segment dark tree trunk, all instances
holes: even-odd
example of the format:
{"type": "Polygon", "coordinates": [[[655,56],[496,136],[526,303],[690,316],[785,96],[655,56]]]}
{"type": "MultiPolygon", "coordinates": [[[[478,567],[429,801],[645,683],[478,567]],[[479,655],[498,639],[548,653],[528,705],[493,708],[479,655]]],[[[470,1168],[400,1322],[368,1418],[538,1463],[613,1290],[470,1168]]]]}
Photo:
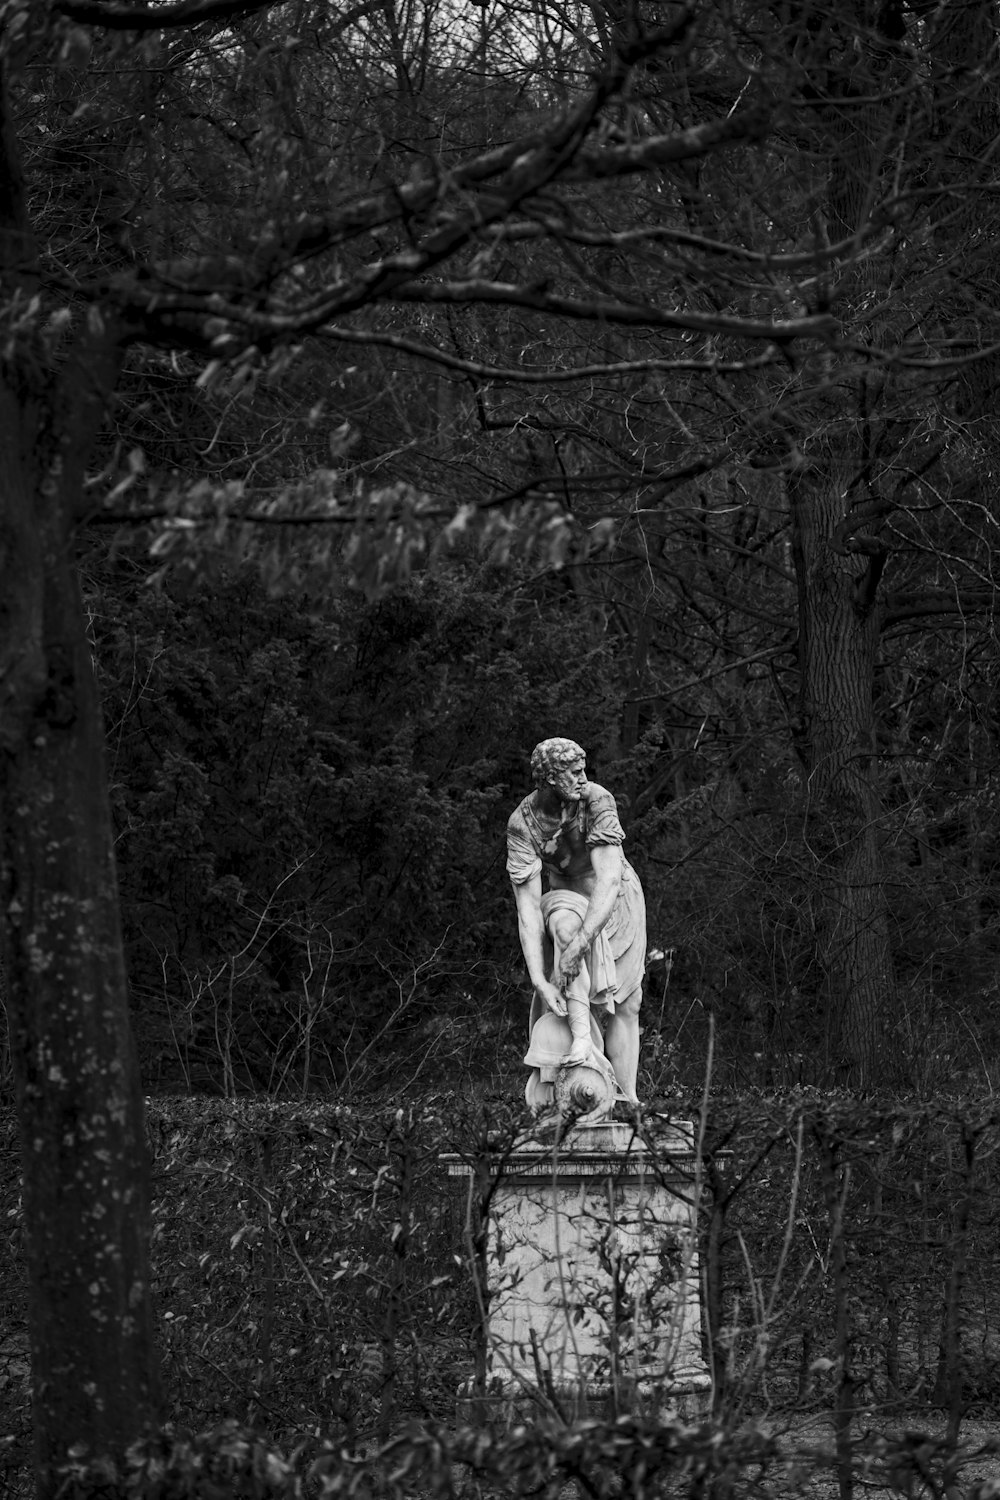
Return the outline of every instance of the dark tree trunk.
{"type": "Polygon", "coordinates": [[[806,847],[817,861],[819,954],[827,1000],[827,1035],[832,1082],[864,1091],[887,1079],[883,1036],[894,993],[881,838],[882,806],[875,777],[873,688],[879,631],[878,613],[868,602],[870,574],[878,559],[841,552],[835,540],[846,510],[842,492],[834,482],[814,476],[797,480],[792,493],[793,548],[799,593],[800,714],[806,770],[804,807],[806,847]]]}
{"type": "MultiPolygon", "coordinates": [[[[24,1226],[28,1265],[37,1494],[44,1499],[57,1493],[56,1470],[73,1449],[118,1460],[157,1415],[158,1383],[148,1269],[148,1181],[142,1103],[130,1031],[100,709],[74,556],[74,513],[85,465],[118,364],[117,341],[97,318],[83,319],[76,344],[55,368],[46,361],[41,307],[13,337],[0,372],[0,927],[8,990],[6,999],[23,1165],[24,1226]]],[[[20,178],[9,132],[4,128],[0,161],[0,264],[16,286],[28,234],[20,178]]]]}
{"type": "Polygon", "coordinates": [[[24,1177],[24,1223],[29,1274],[35,1442],[39,1496],[54,1493],[53,1469],[76,1443],[95,1453],[120,1456],[150,1421],[157,1407],[157,1384],[148,1270],[148,1183],[142,1107],[129,1024],[100,711],[74,561],[71,527],[64,521],[61,493],[38,495],[12,453],[13,399],[6,392],[2,466],[3,557],[0,561],[0,596],[9,602],[3,627],[7,664],[0,748],[0,907],[3,911],[8,1014],[24,1177]]]}
{"type": "MultiPolygon", "coordinates": [[[[842,372],[840,401],[833,381],[826,402],[827,434],[812,446],[811,466],[790,475],[792,546],[798,596],[800,745],[806,765],[805,846],[816,862],[818,956],[824,985],[828,1082],[865,1092],[894,1081],[883,1042],[895,995],[882,840],[884,813],[877,778],[873,697],[880,630],[879,586],[886,558],[880,527],[889,508],[880,490],[873,455],[885,435],[878,384],[862,369],[842,372]]],[[[842,40],[818,96],[835,104],[817,112],[817,132],[832,167],[826,189],[826,216],[834,239],[859,232],[880,194],[884,157],[898,124],[895,90],[904,83],[894,10],[859,0],[830,21],[830,36],[842,40]],[[855,100],[850,110],[839,107],[842,100],[855,100]]],[[[849,315],[884,296],[885,269],[873,258],[856,262],[839,277],[837,301],[849,315]]],[[[871,347],[879,347],[887,334],[880,317],[862,321],[871,347]]]]}

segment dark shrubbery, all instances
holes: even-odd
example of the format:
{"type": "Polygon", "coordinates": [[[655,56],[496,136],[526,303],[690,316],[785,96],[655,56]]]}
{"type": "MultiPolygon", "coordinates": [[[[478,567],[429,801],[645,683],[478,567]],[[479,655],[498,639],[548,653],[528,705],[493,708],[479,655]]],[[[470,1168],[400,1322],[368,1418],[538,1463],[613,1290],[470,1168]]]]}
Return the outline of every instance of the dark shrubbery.
{"type": "MultiPolygon", "coordinates": [[[[467,1187],[448,1182],[441,1152],[499,1161],[518,1124],[517,1110],[452,1093],[409,1104],[159,1099],[148,1107],[154,1166],[154,1261],[172,1436],[142,1458],[123,1493],[146,1497],[315,1494],[448,1493],[453,1468],[495,1493],[517,1493],[529,1472],[542,1492],[571,1476],[584,1453],[593,1494],[611,1493],[611,1473],[642,1464],[648,1494],[754,1484],[769,1492],[791,1485],[791,1473],[825,1466],[847,1486],[858,1473],[911,1472],[955,1462],[962,1420],[992,1408],[1000,1395],[1000,1280],[997,1276],[1000,1111],[961,1101],[929,1108],[809,1094],[714,1099],[704,1119],[699,1192],[705,1355],[714,1376],[714,1401],[704,1425],[651,1427],[623,1412],[621,1422],[561,1430],[541,1408],[527,1428],[473,1433],[454,1429],[458,1387],[473,1375],[481,1324],[474,1270],[476,1221],[468,1222],[467,1187]],[[874,1446],[860,1434],[918,1426],[932,1418],[943,1431],[940,1447],[874,1446]]],[[[12,1494],[28,1447],[15,1173],[6,1181],[0,1283],[5,1293],[4,1452],[12,1494]]]]}
{"type": "MultiPolygon", "coordinates": [[[[526,1006],[523,972],[504,866],[504,823],[527,786],[529,749],[545,733],[572,733],[588,750],[592,774],[615,790],[648,903],[650,946],[676,953],[669,990],[654,975],[647,989],[645,1053],[663,1091],[696,1086],[710,1024],[715,1023],[715,1080],[770,1090],[829,1080],[829,1014],[816,917],[830,893],[816,860],[814,814],[800,770],[763,710],[735,774],[728,739],[685,752],[666,720],[653,715],[626,736],[621,728],[631,689],[620,667],[629,646],[595,580],[527,576],[468,561],[411,582],[374,603],[349,590],[328,598],[271,594],[248,564],[187,587],[145,588],[149,560],[121,553],[96,572],[89,602],[105,706],[133,1018],[149,1090],[296,1096],[415,1083],[433,1089],[459,1070],[489,1082],[519,1041],[526,1006]]],[[[900,997],[879,1022],[898,1085],[923,1098],[989,1087],[996,1050],[989,860],[984,852],[975,882],[958,857],[888,822],[900,997]]],[[[955,801],[948,787],[926,787],[938,819],[955,801]]]]}
{"type": "MultiPolygon", "coordinates": [[[[613,1422],[595,1421],[565,1427],[547,1420],[497,1430],[414,1426],[370,1453],[352,1453],[328,1444],[314,1456],[287,1455],[256,1433],[230,1424],[192,1438],[161,1438],[135,1446],[127,1473],[110,1484],[105,1476],[82,1467],[69,1475],[63,1500],[313,1500],[412,1500],[416,1494],[431,1500],[517,1500],[524,1496],[555,1500],[572,1484],[583,1500],[656,1500],[669,1496],[795,1496],[807,1485],[830,1487],[830,1455],[821,1447],[794,1447],[758,1426],[728,1432],[711,1425],[623,1417],[613,1422]]],[[[971,1467],[994,1462],[1000,1443],[991,1441],[955,1446],[912,1433],[900,1437],[859,1443],[849,1481],[894,1494],[943,1496],[979,1477],[971,1467]]],[[[996,1488],[989,1479],[973,1491],[983,1500],[992,1500],[996,1488]]]]}
{"type": "Polygon", "coordinates": [[[599,752],[601,719],[614,722],[617,701],[612,644],[571,598],[540,615],[531,596],[512,597],[507,576],[472,567],[421,580],[373,605],[351,593],[313,610],[309,601],[270,597],[250,569],[234,572],[181,598],[139,587],[131,575],[110,577],[93,603],[112,764],[123,909],[134,1017],[147,1086],[156,1090],[297,1095],[416,1081],[431,1086],[458,1070],[491,1074],[499,1044],[524,999],[515,925],[503,867],[505,820],[528,785],[529,750],[545,732],[571,732],[599,752]]]}

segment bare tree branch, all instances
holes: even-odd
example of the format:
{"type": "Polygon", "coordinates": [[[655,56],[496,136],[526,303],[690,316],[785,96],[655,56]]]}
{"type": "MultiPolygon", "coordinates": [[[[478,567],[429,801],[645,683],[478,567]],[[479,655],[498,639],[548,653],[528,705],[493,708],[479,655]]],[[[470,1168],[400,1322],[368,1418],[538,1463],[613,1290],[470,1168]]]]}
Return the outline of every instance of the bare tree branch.
{"type": "MultiPolygon", "coordinates": [[[[524,169],[532,153],[558,146],[558,137],[551,132],[534,133],[479,155],[458,167],[420,176],[395,188],[356,200],[354,204],[339,206],[335,217],[304,218],[283,241],[282,248],[291,259],[331,248],[357,233],[369,231],[395,221],[424,214],[447,195],[467,192],[516,167],[524,169]]],[[[578,152],[570,162],[558,163],[552,176],[558,181],[579,182],[598,176],[605,179],[638,174],[657,166],[682,163],[742,141],[758,140],[767,127],[759,106],[736,109],[731,116],[702,123],[683,131],[649,137],[639,147],[602,146],[578,152]],[[588,168],[577,170],[576,161],[588,163],[588,168]]],[[[601,88],[601,100],[589,97],[582,112],[590,120],[618,81],[617,77],[601,88]]],[[[500,204],[490,212],[490,221],[503,218],[514,206],[500,204]]],[[[697,236],[690,236],[692,247],[697,247],[697,236]]],[[[480,231],[486,223],[479,219],[480,231]]]]}
{"type": "MultiPolygon", "coordinates": [[[[894,230],[868,221],[856,234],[832,244],[813,246],[806,250],[793,252],[756,251],[732,241],[721,241],[667,224],[644,225],[623,230],[593,229],[566,222],[554,215],[534,212],[531,221],[513,220],[496,231],[497,241],[505,244],[550,237],[588,248],[605,249],[623,249],[650,244],[666,244],[722,260],[730,259],[742,265],[772,269],[813,271],[825,265],[833,265],[849,256],[854,263],[888,249],[894,230]]],[[[691,261],[679,256],[676,262],[677,269],[690,272],[691,261]]]]}
{"type": "Polygon", "coordinates": [[[948,617],[953,617],[958,625],[968,614],[980,614],[995,610],[1000,606],[1000,590],[985,588],[932,593],[916,596],[890,595],[882,605],[881,622],[883,630],[902,624],[932,617],[943,617],[943,623],[947,623],[948,617]]]}
{"type": "Polygon", "coordinates": [[[674,134],[653,136],[628,146],[606,146],[580,151],[569,169],[560,178],[569,182],[598,180],[646,172],[651,169],[704,155],[707,151],[736,142],[759,141],[769,131],[772,115],[770,106],[756,103],[736,110],[722,118],[706,122],[674,134]]]}
{"type": "Polygon", "coordinates": [[[721,374],[743,373],[783,361],[783,357],[773,352],[766,352],[751,359],[730,361],[707,359],[651,358],[556,368],[548,366],[535,369],[512,366],[499,366],[461,357],[420,341],[386,332],[351,329],[335,326],[322,328],[320,336],[331,341],[395,349],[402,353],[484,380],[528,384],[568,383],[579,380],[618,376],[624,374],[663,371],[710,371],[721,374]]]}
{"type": "Polygon", "coordinates": [[[741,337],[770,340],[781,345],[800,338],[830,339],[838,332],[838,321],[829,314],[806,314],[799,318],[766,320],[736,317],[716,312],[666,311],[652,305],[632,304],[610,298],[576,298],[555,294],[543,286],[535,287],[470,278],[466,280],[420,284],[403,288],[392,296],[391,300],[407,303],[449,304],[474,303],[502,303],[576,320],[605,321],[622,325],[680,329],[706,334],[726,333],[741,337]]]}
{"type": "MultiPolygon", "coordinates": [[[[106,4],[99,0],[55,0],[54,9],[78,23],[99,26],[109,30],[125,30],[145,32],[191,26],[210,21],[228,21],[286,4],[289,0],[180,0],[171,6],[132,6],[110,3],[106,4]]],[[[352,19],[364,14],[372,5],[355,7],[357,13],[352,19]]]]}

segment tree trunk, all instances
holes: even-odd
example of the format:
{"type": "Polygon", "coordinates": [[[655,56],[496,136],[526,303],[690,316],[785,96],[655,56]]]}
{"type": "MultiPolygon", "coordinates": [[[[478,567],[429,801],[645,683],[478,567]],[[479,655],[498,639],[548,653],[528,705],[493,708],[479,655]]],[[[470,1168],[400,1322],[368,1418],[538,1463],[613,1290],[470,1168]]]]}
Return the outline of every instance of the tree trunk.
{"type": "Polygon", "coordinates": [[[799,596],[800,721],[806,770],[805,845],[815,859],[819,881],[819,958],[826,988],[828,1056],[834,1082],[864,1091],[886,1080],[883,1035],[894,991],[880,831],[882,810],[875,778],[873,687],[879,631],[877,611],[868,603],[874,558],[841,552],[834,542],[847,505],[839,487],[827,473],[797,479],[792,488],[793,549],[799,596]]]}
{"type": "Polygon", "coordinates": [[[20,274],[30,236],[22,182],[6,115],[0,116],[0,264],[15,289],[10,305],[19,313],[0,370],[0,936],[8,981],[7,1008],[22,1156],[24,1229],[28,1267],[36,1478],[39,1500],[56,1495],[58,1467],[72,1451],[118,1460],[158,1414],[158,1382],[148,1268],[148,1180],[142,1104],[129,1024],[101,715],[74,556],[74,514],[85,466],[119,359],[117,341],[94,314],[83,321],[77,344],[51,365],[42,328],[47,313],[20,274]]]}
{"type": "Polygon", "coordinates": [[[12,440],[24,432],[10,392],[0,402],[3,550],[0,566],[0,597],[6,600],[3,655],[8,664],[0,741],[0,879],[11,1047],[22,1152],[24,1220],[28,1267],[37,1491],[41,1498],[56,1493],[55,1468],[77,1444],[90,1453],[119,1458],[156,1415],[158,1395],[148,1268],[148,1180],[141,1097],[130,1034],[100,710],[72,550],[72,535],[57,494],[35,496],[27,466],[18,464],[12,440]]]}

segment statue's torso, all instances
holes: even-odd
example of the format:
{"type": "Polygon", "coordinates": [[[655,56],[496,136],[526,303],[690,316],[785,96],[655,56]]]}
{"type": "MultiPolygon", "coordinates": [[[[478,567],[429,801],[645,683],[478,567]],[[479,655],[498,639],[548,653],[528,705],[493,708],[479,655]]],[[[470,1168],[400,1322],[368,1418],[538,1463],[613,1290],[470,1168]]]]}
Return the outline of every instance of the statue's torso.
{"type": "Polygon", "coordinates": [[[591,845],[595,842],[618,845],[624,869],[629,869],[620,850],[620,841],[624,836],[617,818],[617,811],[613,795],[592,782],[578,802],[563,805],[560,815],[547,815],[538,809],[534,793],[522,800],[512,821],[527,838],[540,859],[546,888],[571,890],[589,898],[596,878],[591,857],[591,845]]]}
{"type": "Polygon", "coordinates": [[[582,801],[564,809],[564,815],[558,819],[541,815],[529,805],[526,810],[526,819],[541,857],[546,884],[549,889],[571,889],[589,897],[594,880],[594,874],[590,849],[586,843],[584,805],[582,801]]]}

